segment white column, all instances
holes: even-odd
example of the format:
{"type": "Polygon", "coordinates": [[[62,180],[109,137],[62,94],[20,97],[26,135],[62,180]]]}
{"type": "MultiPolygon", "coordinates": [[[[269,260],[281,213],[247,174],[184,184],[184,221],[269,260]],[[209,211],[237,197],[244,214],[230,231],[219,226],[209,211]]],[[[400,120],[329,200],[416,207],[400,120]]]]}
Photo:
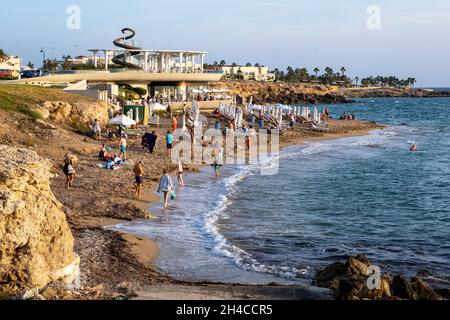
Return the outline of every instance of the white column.
{"type": "Polygon", "coordinates": [[[204,62],[205,54],[201,54],[201,71],[203,74],[204,70],[204,62]]]}
{"type": "Polygon", "coordinates": [[[148,72],[148,59],[149,53],[147,52],[146,51],[144,55],[145,57],[144,64],[144,68],[145,72],[148,72]]]}
{"type": "Polygon", "coordinates": [[[193,54],[192,53],[191,58],[192,71],[195,72],[195,55],[193,54]]]}
{"type": "Polygon", "coordinates": [[[97,51],[92,52],[94,53],[94,67],[97,68],[98,66],[97,51]]]}
{"type": "Polygon", "coordinates": [[[179,57],[179,72],[182,73],[183,73],[183,53],[180,52],[179,57]]]}
{"type": "Polygon", "coordinates": [[[160,53],[159,60],[159,64],[158,68],[160,72],[163,72],[164,60],[163,61],[164,57],[164,54],[162,53],[160,53]]]}
{"type": "Polygon", "coordinates": [[[166,71],[171,72],[171,56],[172,55],[168,54],[167,59],[167,66],[168,70],[166,71]]]}
{"type": "Polygon", "coordinates": [[[105,56],[105,70],[108,70],[109,65],[108,56],[109,56],[108,51],[105,50],[104,52],[105,56]]]}

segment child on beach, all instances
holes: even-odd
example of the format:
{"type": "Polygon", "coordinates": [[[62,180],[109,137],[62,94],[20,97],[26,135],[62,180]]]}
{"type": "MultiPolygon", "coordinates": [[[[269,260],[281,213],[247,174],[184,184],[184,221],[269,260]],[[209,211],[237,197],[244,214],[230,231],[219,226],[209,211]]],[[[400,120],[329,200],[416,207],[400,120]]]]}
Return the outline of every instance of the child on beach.
{"type": "Polygon", "coordinates": [[[133,170],[133,171],[135,175],[136,186],[135,191],[135,196],[138,198],[140,198],[142,189],[142,187],[144,180],[144,173],[143,169],[144,165],[143,161],[141,161],[137,164],[136,164],[133,170]]]}
{"type": "Polygon", "coordinates": [[[216,161],[214,161],[214,162],[211,166],[213,167],[215,174],[216,177],[219,177],[219,170],[221,165],[216,161]]]}
{"type": "Polygon", "coordinates": [[[163,169],[163,174],[160,179],[159,186],[157,192],[163,192],[164,196],[164,202],[163,209],[166,209],[168,205],[169,195],[173,188],[173,184],[171,178],[166,169],[163,169]]]}
{"type": "Polygon", "coordinates": [[[173,137],[171,132],[169,131],[167,131],[166,140],[167,148],[169,155],[170,157],[171,155],[173,141],[173,137]]]}
{"type": "Polygon", "coordinates": [[[119,155],[125,162],[126,160],[127,142],[124,136],[122,136],[120,141],[119,144],[120,155],[119,155]]]}

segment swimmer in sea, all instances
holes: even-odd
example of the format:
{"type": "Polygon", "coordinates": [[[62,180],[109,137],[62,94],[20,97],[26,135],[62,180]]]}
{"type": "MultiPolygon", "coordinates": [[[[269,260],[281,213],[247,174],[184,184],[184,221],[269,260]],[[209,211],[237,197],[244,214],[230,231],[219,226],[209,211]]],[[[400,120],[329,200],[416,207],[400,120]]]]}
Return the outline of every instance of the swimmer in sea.
{"type": "Polygon", "coordinates": [[[416,152],[417,150],[417,146],[414,142],[414,145],[413,143],[411,147],[410,148],[411,153],[412,152],[416,152]]]}

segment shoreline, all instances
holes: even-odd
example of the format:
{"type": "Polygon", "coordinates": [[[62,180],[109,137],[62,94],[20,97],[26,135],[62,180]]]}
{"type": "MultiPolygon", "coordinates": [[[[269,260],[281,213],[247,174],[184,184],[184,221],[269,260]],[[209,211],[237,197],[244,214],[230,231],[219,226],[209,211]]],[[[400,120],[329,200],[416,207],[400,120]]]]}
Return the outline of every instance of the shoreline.
{"type": "MultiPolygon", "coordinates": [[[[227,289],[239,287],[235,295],[242,294],[246,296],[255,298],[260,297],[258,291],[253,292],[256,287],[262,287],[266,289],[269,287],[278,289],[273,291],[279,293],[271,298],[288,298],[285,291],[294,291],[298,293],[292,294],[291,298],[318,299],[324,298],[328,299],[332,298],[331,293],[326,289],[311,285],[284,285],[280,284],[262,285],[252,285],[236,283],[231,284],[227,283],[205,281],[199,280],[186,281],[173,279],[171,275],[163,273],[159,270],[155,269],[157,273],[176,282],[172,284],[161,284],[149,287],[147,290],[141,290],[137,291],[137,295],[134,299],[140,300],[151,299],[178,299],[182,297],[186,299],[233,299],[230,295],[222,292],[227,289]],[[244,294],[252,291],[252,295],[244,294]]],[[[297,146],[312,142],[337,140],[352,137],[364,136],[375,130],[383,130],[386,126],[373,123],[375,127],[355,130],[343,133],[326,133],[320,136],[302,137],[296,136],[290,137],[280,136],[280,151],[288,147],[297,146]]],[[[153,263],[158,257],[159,247],[157,241],[148,238],[135,235],[131,233],[116,231],[120,233],[124,238],[133,248],[138,259],[144,259],[140,261],[153,267],[153,263]],[[151,252],[141,252],[147,250],[151,252]]],[[[142,209],[146,208],[150,212],[151,207],[160,204],[160,199],[154,192],[140,200],[135,200],[135,204],[142,209]]],[[[111,227],[123,223],[123,221],[106,226],[111,227]]],[[[151,190],[156,189],[156,184],[152,184],[151,190]]],[[[276,294],[269,290],[271,295],[276,294]]],[[[202,168],[205,164],[199,166],[202,168]]]]}

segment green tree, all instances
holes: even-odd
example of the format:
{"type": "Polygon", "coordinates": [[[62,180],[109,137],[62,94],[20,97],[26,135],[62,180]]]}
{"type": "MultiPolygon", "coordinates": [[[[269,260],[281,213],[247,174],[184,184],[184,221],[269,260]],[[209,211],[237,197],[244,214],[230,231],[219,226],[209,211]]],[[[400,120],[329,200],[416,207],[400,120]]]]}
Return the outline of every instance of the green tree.
{"type": "Polygon", "coordinates": [[[341,67],[340,72],[341,70],[342,76],[345,76],[346,68],[345,67],[341,67]]]}
{"type": "Polygon", "coordinates": [[[72,59],[73,58],[69,55],[65,55],[61,58],[63,58],[63,62],[62,66],[64,70],[70,70],[73,64],[72,59]]]}
{"type": "Polygon", "coordinates": [[[255,63],[255,67],[260,67],[260,64],[259,63],[255,63]]]}
{"type": "Polygon", "coordinates": [[[316,68],[315,66],[314,71],[316,78],[318,77],[318,72],[320,72],[320,70],[317,66],[316,68]]]}
{"type": "Polygon", "coordinates": [[[248,62],[247,64],[246,62],[246,67],[251,67],[252,65],[252,64],[248,62]]]}
{"type": "Polygon", "coordinates": [[[226,65],[226,61],[225,60],[221,60],[220,62],[220,66],[225,66],[226,65]]]}
{"type": "Polygon", "coordinates": [[[359,78],[357,75],[354,80],[355,80],[356,87],[357,85],[358,87],[359,78]]]}
{"type": "Polygon", "coordinates": [[[234,61],[232,64],[232,67],[236,67],[237,65],[236,61],[235,63],[234,61]]]}
{"type": "Polygon", "coordinates": [[[27,67],[31,69],[34,69],[34,65],[30,60],[27,64],[27,67]]]}
{"type": "Polygon", "coordinates": [[[43,68],[50,71],[55,71],[58,65],[58,63],[56,59],[47,59],[44,61],[44,65],[43,68]]]}

